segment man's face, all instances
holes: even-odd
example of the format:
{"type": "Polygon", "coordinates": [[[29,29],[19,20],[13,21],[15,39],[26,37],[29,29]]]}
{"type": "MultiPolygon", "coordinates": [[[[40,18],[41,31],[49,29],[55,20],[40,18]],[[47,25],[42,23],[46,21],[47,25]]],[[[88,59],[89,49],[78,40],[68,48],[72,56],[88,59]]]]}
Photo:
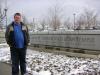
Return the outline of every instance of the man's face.
{"type": "Polygon", "coordinates": [[[20,23],[21,21],[21,16],[18,15],[14,16],[14,18],[15,22],[20,23]]]}

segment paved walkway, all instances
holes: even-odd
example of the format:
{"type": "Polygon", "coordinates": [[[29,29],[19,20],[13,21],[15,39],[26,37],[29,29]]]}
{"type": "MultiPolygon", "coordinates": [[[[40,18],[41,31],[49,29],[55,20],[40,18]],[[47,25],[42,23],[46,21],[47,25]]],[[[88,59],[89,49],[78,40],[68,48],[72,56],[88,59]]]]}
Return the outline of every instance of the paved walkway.
{"type": "MultiPolygon", "coordinates": [[[[0,75],[11,75],[11,66],[5,63],[0,62],[0,75]]],[[[21,75],[20,72],[19,75],[21,75]]]]}
{"type": "Polygon", "coordinates": [[[4,63],[1,63],[0,61],[0,75],[11,75],[11,69],[10,65],[8,65],[4,63]]]}

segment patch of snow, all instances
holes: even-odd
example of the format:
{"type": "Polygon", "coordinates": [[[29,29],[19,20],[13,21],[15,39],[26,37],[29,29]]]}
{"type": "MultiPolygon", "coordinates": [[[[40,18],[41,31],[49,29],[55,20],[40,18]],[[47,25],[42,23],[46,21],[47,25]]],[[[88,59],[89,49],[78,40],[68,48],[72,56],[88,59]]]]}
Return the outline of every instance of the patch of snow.
{"type": "MultiPolygon", "coordinates": [[[[33,75],[84,75],[82,74],[87,75],[89,74],[94,75],[92,74],[97,75],[98,72],[98,75],[100,74],[99,71],[100,73],[100,60],[98,60],[87,58],[82,58],[72,57],[68,57],[64,55],[56,55],[52,53],[48,53],[36,51],[29,49],[27,51],[27,58],[26,56],[27,64],[27,71],[33,75]]],[[[0,61],[10,63],[10,51],[9,47],[3,47],[5,48],[0,48],[0,61]]],[[[2,46],[1,44],[0,47],[2,46]]]]}
{"type": "Polygon", "coordinates": [[[51,72],[49,71],[41,71],[40,70],[39,75],[51,75],[51,72]]]}

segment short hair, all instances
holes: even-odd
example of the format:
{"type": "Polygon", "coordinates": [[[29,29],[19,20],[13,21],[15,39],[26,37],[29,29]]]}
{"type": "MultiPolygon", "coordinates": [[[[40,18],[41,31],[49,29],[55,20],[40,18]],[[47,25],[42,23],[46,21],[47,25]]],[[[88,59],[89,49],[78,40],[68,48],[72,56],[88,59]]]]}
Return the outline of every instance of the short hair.
{"type": "Polygon", "coordinates": [[[21,16],[21,14],[20,13],[16,13],[15,12],[14,17],[17,16],[21,16]]]}

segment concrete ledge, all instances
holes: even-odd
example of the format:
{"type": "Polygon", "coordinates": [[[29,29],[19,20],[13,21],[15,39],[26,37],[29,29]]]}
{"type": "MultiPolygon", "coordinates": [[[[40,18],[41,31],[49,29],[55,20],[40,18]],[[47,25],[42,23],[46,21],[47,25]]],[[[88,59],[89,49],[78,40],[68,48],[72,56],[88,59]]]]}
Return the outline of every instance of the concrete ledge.
{"type": "MultiPolygon", "coordinates": [[[[60,48],[60,50],[52,49],[45,49],[45,47],[38,47],[40,48],[32,47],[32,46],[27,48],[35,50],[37,51],[37,50],[41,52],[45,52],[54,53],[60,55],[64,55],[68,56],[77,57],[90,58],[99,59],[100,57],[100,55],[98,54],[87,53],[89,52],[86,53],[83,53],[73,52],[74,49],[72,49],[72,51],[68,50],[70,51],[63,50],[65,49],[61,50],[60,48]]],[[[75,50],[79,50],[77,49],[75,49],[75,50]]],[[[97,53],[98,53],[98,52],[97,51],[97,53]]]]}

